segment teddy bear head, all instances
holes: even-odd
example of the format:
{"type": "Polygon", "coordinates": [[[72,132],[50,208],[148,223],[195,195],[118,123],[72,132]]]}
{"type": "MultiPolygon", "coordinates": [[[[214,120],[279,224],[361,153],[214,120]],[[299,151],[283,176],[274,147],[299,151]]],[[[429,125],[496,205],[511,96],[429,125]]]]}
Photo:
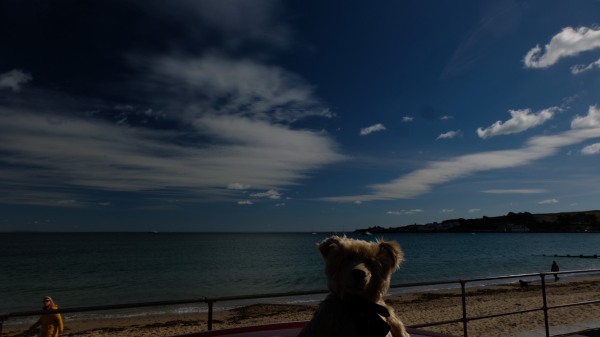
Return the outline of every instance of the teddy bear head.
{"type": "Polygon", "coordinates": [[[404,256],[399,244],[394,241],[387,242],[382,240],[373,242],[337,236],[331,236],[319,244],[319,250],[325,262],[325,272],[329,290],[340,298],[351,297],[357,297],[367,301],[376,302],[381,300],[389,288],[391,274],[399,268],[404,256]]]}

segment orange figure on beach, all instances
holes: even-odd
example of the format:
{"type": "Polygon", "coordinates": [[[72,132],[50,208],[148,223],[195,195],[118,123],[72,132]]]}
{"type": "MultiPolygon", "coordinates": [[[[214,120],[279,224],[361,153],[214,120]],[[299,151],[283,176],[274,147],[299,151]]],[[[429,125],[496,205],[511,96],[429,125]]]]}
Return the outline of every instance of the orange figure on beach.
{"type": "MultiPolygon", "coordinates": [[[[43,314],[27,331],[28,334],[32,332],[40,325],[40,332],[39,336],[44,337],[58,337],[62,333],[64,328],[63,323],[62,316],[58,313],[51,313],[47,314],[43,314]]],[[[56,305],[50,296],[45,296],[43,299],[43,310],[57,310],[59,305],[56,305]]]]}

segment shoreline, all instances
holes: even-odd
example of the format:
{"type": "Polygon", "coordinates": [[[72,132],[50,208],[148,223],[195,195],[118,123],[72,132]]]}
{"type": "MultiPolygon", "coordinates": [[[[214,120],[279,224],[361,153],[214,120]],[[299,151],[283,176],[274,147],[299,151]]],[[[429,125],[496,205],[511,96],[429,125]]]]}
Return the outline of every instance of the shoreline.
{"type": "MultiPolygon", "coordinates": [[[[160,314],[156,307],[147,311],[157,313],[137,316],[87,319],[72,319],[65,315],[65,331],[62,336],[97,337],[109,334],[116,337],[143,336],[171,336],[206,331],[208,327],[208,314],[204,312],[187,312],[176,314],[160,314]]],[[[442,289],[435,290],[393,294],[385,298],[387,303],[392,306],[405,325],[410,326],[450,320],[458,320],[462,318],[462,299],[460,289],[442,289]]],[[[467,314],[469,318],[503,313],[539,309],[543,307],[541,287],[539,283],[531,282],[527,288],[522,288],[516,283],[509,283],[467,287],[467,314]]],[[[282,303],[277,299],[260,299],[239,307],[213,312],[213,330],[245,326],[284,322],[310,320],[320,300],[310,303],[282,303]]],[[[468,321],[469,336],[506,336],[522,337],[538,332],[544,332],[544,316],[542,310],[525,313],[478,320],[468,321]]],[[[600,276],[587,276],[583,277],[563,278],[557,282],[548,280],[546,284],[548,307],[557,306],[579,302],[600,300],[600,276]]],[[[600,303],[549,309],[549,319],[551,335],[558,333],[570,326],[591,328],[600,326],[600,303]]],[[[9,319],[4,323],[3,336],[13,337],[24,336],[23,332],[38,317],[31,317],[29,321],[25,318],[22,324],[11,324],[9,319]]],[[[423,328],[423,329],[462,337],[462,322],[423,328]]],[[[118,315],[118,311],[111,311],[110,315],[118,315]]]]}

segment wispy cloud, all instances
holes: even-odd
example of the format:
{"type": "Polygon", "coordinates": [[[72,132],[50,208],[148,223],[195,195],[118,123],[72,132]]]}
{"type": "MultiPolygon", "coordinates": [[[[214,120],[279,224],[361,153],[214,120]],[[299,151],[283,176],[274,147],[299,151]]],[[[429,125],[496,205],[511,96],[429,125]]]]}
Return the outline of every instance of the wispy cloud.
{"type": "MultiPolygon", "coordinates": [[[[59,204],[61,200],[77,200],[76,205],[89,202],[81,190],[117,191],[159,193],[183,193],[213,200],[247,197],[279,199],[283,187],[297,184],[321,167],[344,159],[332,138],[319,130],[295,129],[293,124],[307,117],[331,118],[335,115],[316,97],[313,86],[295,73],[269,62],[273,53],[289,48],[294,40],[287,21],[281,19],[286,7],[270,0],[250,4],[245,1],[233,0],[223,3],[218,1],[178,2],[166,6],[157,2],[134,4],[140,12],[148,12],[147,17],[158,18],[178,32],[178,39],[170,39],[168,52],[153,55],[158,49],[146,50],[138,48],[115,50],[121,53],[129,80],[118,84],[116,90],[125,92],[121,97],[133,97],[145,106],[104,97],[101,91],[97,97],[84,98],[37,88],[38,97],[26,101],[29,107],[0,107],[0,152],[7,155],[0,156],[0,197],[2,201],[23,204],[59,204]],[[139,122],[143,119],[149,120],[160,117],[161,125],[139,122]],[[212,37],[210,49],[205,48],[207,31],[212,37]],[[199,48],[187,48],[197,43],[199,48]]],[[[0,88],[18,92],[36,76],[17,69],[0,75],[0,88]]],[[[94,206],[105,200],[95,200],[94,206]]]]}
{"type": "Polygon", "coordinates": [[[247,59],[239,60],[216,54],[212,54],[200,58],[160,57],[153,60],[142,71],[150,72],[150,81],[155,82],[157,87],[167,87],[178,93],[178,98],[189,104],[185,109],[188,118],[200,115],[205,116],[209,114],[245,117],[275,122],[289,123],[311,116],[332,117],[332,113],[317,100],[313,94],[314,88],[296,75],[276,66],[271,66],[247,59]]]}
{"type": "Polygon", "coordinates": [[[319,133],[307,131],[296,131],[262,121],[228,117],[201,118],[196,120],[197,128],[205,130],[202,134],[215,140],[211,146],[172,143],[172,139],[187,136],[179,133],[125,127],[107,123],[71,118],[63,118],[61,123],[56,124],[41,116],[21,111],[17,114],[0,113],[0,151],[13,154],[0,159],[4,166],[4,177],[14,176],[6,171],[19,171],[18,179],[11,182],[27,184],[40,179],[44,180],[43,184],[68,184],[72,186],[117,191],[137,191],[176,188],[194,189],[198,194],[213,193],[217,190],[240,189],[251,186],[262,189],[295,184],[314,168],[342,159],[332,141],[319,133]],[[232,186],[231,179],[241,181],[232,186]]]}
{"type": "Polygon", "coordinates": [[[402,121],[405,122],[412,122],[414,119],[414,117],[408,116],[404,116],[403,118],[402,116],[402,121]]]}
{"type": "MultiPolygon", "coordinates": [[[[65,192],[62,187],[116,191],[154,191],[181,189],[202,197],[223,198],[247,189],[270,190],[296,184],[317,168],[345,159],[331,138],[319,131],[295,130],[289,126],[292,122],[307,116],[329,117],[327,110],[313,98],[310,86],[281,69],[266,67],[247,61],[240,63],[218,60],[189,61],[190,68],[184,70],[184,61],[172,59],[160,61],[156,68],[166,88],[177,88],[190,95],[177,97],[183,113],[171,116],[178,124],[188,126],[182,130],[135,126],[101,119],[92,114],[73,116],[52,114],[53,107],[64,106],[59,99],[50,106],[37,106],[33,109],[0,107],[0,151],[11,155],[0,157],[2,172],[1,184],[7,188],[10,181],[10,193],[3,193],[3,202],[25,204],[57,204],[57,200],[81,200],[81,197],[64,198],[58,191],[49,197],[27,192],[31,190],[52,189],[65,192]],[[214,65],[225,72],[213,73],[210,65],[214,65]],[[228,72],[223,69],[237,66],[237,72],[228,72]],[[208,70],[209,74],[201,74],[200,69],[208,70]],[[229,95],[236,98],[229,100],[223,100],[229,95]],[[189,139],[200,139],[194,143],[189,139]],[[220,105],[216,102],[228,102],[220,105]]],[[[118,111],[130,111],[129,105],[121,105],[118,111]]],[[[165,96],[164,91],[155,96],[165,96]]]]}
{"type": "Polygon", "coordinates": [[[385,126],[383,124],[379,123],[365,128],[362,128],[360,131],[360,135],[363,136],[368,135],[372,133],[386,130],[385,126]]]}
{"type": "Polygon", "coordinates": [[[599,154],[600,152],[600,143],[595,143],[584,147],[581,151],[582,154],[587,155],[592,155],[599,154]]]}
{"type": "Polygon", "coordinates": [[[552,198],[553,199],[549,199],[543,200],[537,203],[540,204],[555,204],[560,202],[556,199],[552,198]]]}
{"type": "Polygon", "coordinates": [[[452,139],[461,136],[461,134],[462,134],[460,130],[455,130],[457,131],[450,131],[440,134],[436,139],[436,140],[443,139],[452,139]]]}
{"type": "Polygon", "coordinates": [[[33,77],[29,74],[22,71],[22,70],[15,69],[8,72],[0,74],[0,89],[11,89],[15,92],[19,92],[21,90],[22,86],[32,80],[33,77]]]}
{"type": "Polygon", "coordinates": [[[252,186],[239,183],[232,183],[228,185],[227,188],[233,190],[245,190],[251,188],[251,187],[252,186]]]}
{"type": "Polygon", "coordinates": [[[600,59],[596,60],[596,61],[586,65],[576,65],[571,67],[571,70],[572,74],[577,75],[594,69],[595,68],[600,68],[600,59]]]}
{"type": "Polygon", "coordinates": [[[557,107],[552,107],[538,112],[537,114],[533,113],[530,109],[518,110],[509,110],[511,117],[510,119],[504,122],[498,121],[486,128],[478,128],[477,133],[480,138],[487,138],[502,135],[512,134],[521,132],[542,124],[548,120],[552,119],[554,115],[559,108],[557,107]]]}
{"type": "Polygon", "coordinates": [[[600,48],[600,29],[582,27],[575,29],[571,27],[566,27],[552,38],[549,43],[545,45],[543,49],[538,45],[530,50],[524,58],[524,63],[527,68],[544,68],[552,66],[562,58],[578,55],[580,53],[600,48]]]}
{"type": "Polygon", "coordinates": [[[272,189],[265,192],[259,192],[250,194],[251,197],[260,198],[264,198],[273,199],[278,200],[276,199],[281,199],[282,196],[280,192],[272,189]]]}
{"type": "Polygon", "coordinates": [[[425,212],[421,209],[412,209],[410,210],[391,211],[386,212],[388,213],[386,214],[393,215],[413,215],[415,214],[425,212]]]}
{"type": "Polygon", "coordinates": [[[469,213],[474,213],[479,212],[482,210],[478,208],[471,208],[473,209],[469,209],[468,212],[469,213]]]}
{"type": "Polygon", "coordinates": [[[335,202],[353,202],[357,200],[365,201],[403,199],[412,198],[427,193],[436,185],[441,184],[479,172],[516,167],[527,165],[537,160],[551,156],[557,153],[560,148],[580,143],[587,140],[600,137],[600,110],[594,106],[590,106],[587,115],[582,117],[577,116],[571,124],[572,129],[555,135],[547,136],[538,136],[530,138],[523,147],[515,149],[484,152],[463,155],[442,161],[435,161],[431,162],[423,168],[419,169],[387,183],[376,184],[368,186],[373,192],[369,194],[332,197],[325,197],[320,200],[335,202]]]}
{"type": "Polygon", "coordinates": [[[491,190],[486,190],[482,191],[483,193],[496,194],[536,194],[548,192],[546,190],[542,189],[489,189],[491,190]]]}

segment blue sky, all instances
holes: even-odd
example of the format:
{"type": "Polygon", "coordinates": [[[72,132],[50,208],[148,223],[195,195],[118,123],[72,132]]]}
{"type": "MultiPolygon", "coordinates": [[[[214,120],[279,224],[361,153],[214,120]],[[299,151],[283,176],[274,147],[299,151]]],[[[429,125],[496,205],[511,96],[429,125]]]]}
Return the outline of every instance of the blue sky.
{"type": "Polygon", "coordinates": [[[99,231],[345,231],[372,226],[392,227],[450,219],[503,215],[510,212],[540,213],[599,209],[600,193],[600,27],[600,1],[382,1],[373,3],[310,1],[132,1],[59,1],[3,0],[0,7],[0,230],[99,231]]]}

